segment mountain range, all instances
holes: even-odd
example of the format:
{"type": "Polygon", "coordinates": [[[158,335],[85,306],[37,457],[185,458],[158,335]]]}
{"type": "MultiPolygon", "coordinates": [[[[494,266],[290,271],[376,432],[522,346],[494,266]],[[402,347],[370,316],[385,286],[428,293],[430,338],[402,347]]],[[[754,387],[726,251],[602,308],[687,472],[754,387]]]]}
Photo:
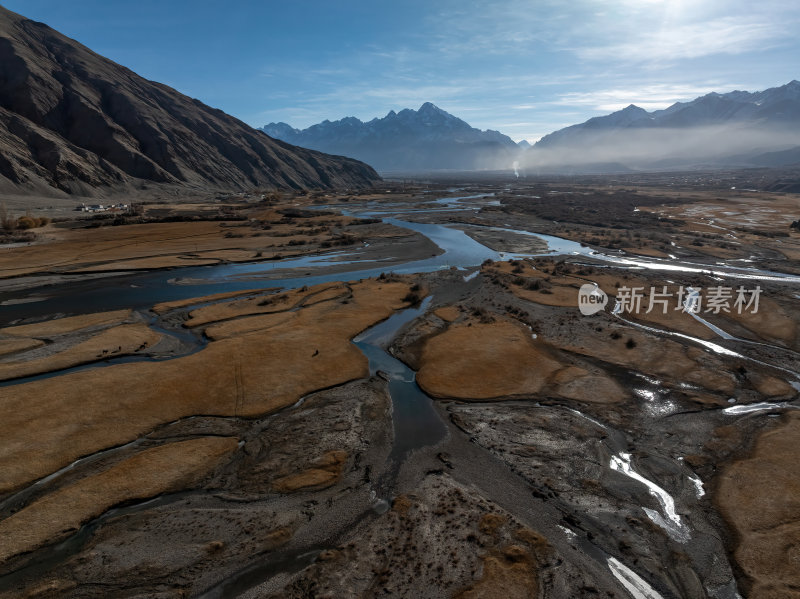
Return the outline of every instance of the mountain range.
{"type": "Polygon", "coordinates": [[[353,117],[319,123],[299,131],[285,123],[271,123],[261,129],[271,136],[300,146],[353,157],[366,162],[383,172],[402,171],[510,169],[516,161],[521,169],[531,172],[582,173],[624,172],[634,170],[669,170],[724,167],[773,167],[800,163],[800,82],[793,81],[785,85],[758,92],[735,91],[723,94],[711,93],[687,102],[678,102],[665,109],[649,112],[632,104],[622,110],[562,129],[545,136],[532,146],[525,141],[516,144],[507,136],[492,130],[482,131],[428,102],[416,110],[407,109],[365,122],[353,117]]]}
{"type": "Polygon", "coordinates": [[[689,102],[678,102],[665,109],[649,112],[632,104],[622,110],[559,130],[543,137],[526,154],[524,166],[541,169],[580,169],[595,164],[615,164],[616,168],[659,169],[729,166],[783,166],[800,162],[800,82],[795,80],[785,85],[758,92],[735,91],[723,94],[713,92],[689,102]]]}
{"type": "Polygon", "coordinates": [[[0,193],[59,195],[70,193],[93,195],[115,189],[130,191],[158,185],[190,189],[242,190],[253,188],[314,188],[367,186],[380,179],[373,169],[359,161],[292,146],[272,138],[225,113],[186,96],[169,87],[145,79],[41,23],[27,19],[0,6],[0,193]]]}
{"type": "Polygon", "coordinates": [[[493,168],[509,168],[521,149],[510,137],[493,130],[481,131],[427,101],[418,110],[406,109],[397,112],[391,111],[384,117],[364,122],[354,117],[348,117],[335,121],[326,120],[302,130],[296,129],[283,122],[268,124],[261,129],[269,135],[298,146],[352,157],[366,162],[380,171],[386,171],[471,170],[493,168]]]}

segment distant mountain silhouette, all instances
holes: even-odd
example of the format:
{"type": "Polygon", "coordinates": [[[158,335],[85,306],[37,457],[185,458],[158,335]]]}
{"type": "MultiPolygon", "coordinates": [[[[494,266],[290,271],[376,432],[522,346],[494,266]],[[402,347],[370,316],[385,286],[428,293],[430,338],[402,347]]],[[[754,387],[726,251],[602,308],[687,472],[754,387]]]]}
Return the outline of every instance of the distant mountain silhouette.
{"type": "Polygon", "coordinates": [[[351,116],[332,122],[327,120],[303,130],[296,129],[285,123],[270,123],[261,129],[271,136],[299,146],[355,158],[366,162],[380,171],[420,171],[449,169],[464,170],[510,168],[521,148],[507,136],[492,130],[481,131],[427,101],[418,110],[404,109],[399,112],[391,111],[384,117],[364,122],[351,116]]]}
{"type": "Polygon", "coordinates": [[[716,166],[780,166],[797,162],[800,139],[800,82],[795,80],[785,85],[758,92],[735,91],[723,94],[711,93],[689,102],[679,102],[666,109],[650,112],[633,105],[619,111],[559,130],[543,137],[526,154],[524,162],[527,167],[556,170],[606,162],[620,163],[633,168],[676,168],[716,166]]]}
{"type": "Polygon", "coordinates": [[[356,161],[299,148],[274,140],[217,109],[213,109],[166,86],[145,79],[46,26],[0,7],[0,191],[19,193],[78,193],[91,196],[100,188],[136,189],[153,184],[194,188],[240,190],[257,187],[294,188],[368,185],[380,179],[371,167],[356,161]]]}

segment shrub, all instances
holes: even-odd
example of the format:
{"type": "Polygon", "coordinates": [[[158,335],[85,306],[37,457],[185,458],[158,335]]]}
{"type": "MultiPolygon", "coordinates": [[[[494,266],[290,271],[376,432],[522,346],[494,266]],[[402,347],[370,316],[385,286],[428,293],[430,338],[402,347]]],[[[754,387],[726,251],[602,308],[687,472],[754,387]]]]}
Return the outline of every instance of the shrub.
{"type": "Polygon", "coordinates": [[[539,290],[541,287],[541,283],[539,279],[534,279],[527,282],[526,287],[529,290],[539,290]]]}
{"type": "Polygon", "coordinates": [[[24,216],[17,219],[16,224],[16,228],[22,230],[26,230],[34,228],[38,226],[37,220],[28,216],[24,216]]]}

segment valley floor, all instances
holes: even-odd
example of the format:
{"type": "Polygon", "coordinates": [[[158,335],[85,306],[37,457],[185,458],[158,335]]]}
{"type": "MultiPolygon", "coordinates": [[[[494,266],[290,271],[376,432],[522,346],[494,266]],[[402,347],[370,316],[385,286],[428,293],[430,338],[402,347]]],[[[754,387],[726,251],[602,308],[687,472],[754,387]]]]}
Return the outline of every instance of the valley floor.
{"type": "Polygon", "coordinates": [[[323,194],[150,205],[135,215],[51,223],[32,244],[0,251],[0,597],[499,597],[768,598],[800,596],[796,558],[800,541],[800,411],[800,277],[798,273],[800,196],[736,191],[724,183],[514,181],[394,186],[359,194],[323,194]],[[706,307],[718,286],[753,288],[761,287],[759,312],[684,313],[677,293],[693,289],[706,307]],[[642,288],[645,306],[660,292],[670,294],[666,311],[614,312],[614,304],[631,288],[642,288]],[[610,298],[604,310],[586,317],[578,309],[579,288],[591,283],[610,298]]]}

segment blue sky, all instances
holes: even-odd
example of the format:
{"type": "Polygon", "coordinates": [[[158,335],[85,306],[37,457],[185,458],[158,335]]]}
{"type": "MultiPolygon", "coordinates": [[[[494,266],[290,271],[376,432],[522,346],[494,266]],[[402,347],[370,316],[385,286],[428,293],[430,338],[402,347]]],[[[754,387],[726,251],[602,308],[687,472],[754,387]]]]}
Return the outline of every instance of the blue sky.
{"type": "Polygon", "coordinates": [[[205,0],[0,0],[6,8],[46,23],[146,77],[165,83],[256,126],[279,120],[301,128],[323,120],[355,115],[363,120],[430,101],[477,127],[498,129],[514,138],[534,140],[549,132],[634,103],[651,110],[713,91],[758,90],[800,79],[800,10],[795,0],[568,0],[440,0],[418,1],[306,0],[283,1],[205,0]]]}

